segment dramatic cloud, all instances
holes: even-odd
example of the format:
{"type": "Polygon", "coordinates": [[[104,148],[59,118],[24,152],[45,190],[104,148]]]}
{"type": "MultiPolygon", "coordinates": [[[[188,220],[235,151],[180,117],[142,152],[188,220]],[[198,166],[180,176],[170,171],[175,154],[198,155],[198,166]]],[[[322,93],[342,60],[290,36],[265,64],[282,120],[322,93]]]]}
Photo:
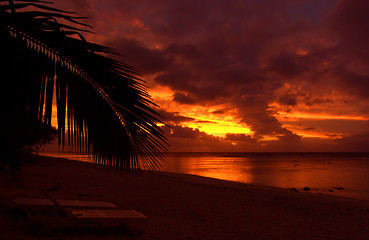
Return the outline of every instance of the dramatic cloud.
{"type": "Polygon", "coordinates": [[[340,147],[341,146],[345,146],[345,150],[354,152],[355,151],[367,152],[368,151],[369,133],[369,132],[365,132],[363,133],[354,135],[340,139],[336,140],[340,147]]]}
{"type": "Polygon", "coordinates": [[[119,38],[114,42],[106,43],[110,46],[116,49],[118,49],[123,53],[125,57],[124,61],[128,63],[138,69],[139,69],[142,74],[149,74],[164,71],[168,69],[171,65],[171,61],[170,57],[166,57],[161,51],[154,49],[150,49],[144,46],[141,42],[131,39],[119,38]]]}
{"type": "Polygon", "coordinates": [[[122,60],[132,65],[142,73],[154,98],[162,107],[159,112],[173,128],[166,131],[173,150],[188,150],[196,144],[200,150],[218,151],[222,150],[239,151],[284,151],[289,150],[314,151],[355,150],[355,146],[360,150],[365,141],[369,127],[365,125],[369,118],[369,65],[369,2],[364,0],[353,1],[347,0],[285,0],[281,1],[267,0],[231,0],[175,1],[163,0],[155,1],[143,0],[137,1],[115,0],[57,0],[56,5],[91,17],[88,23],[92,24],[97,35],[89,35],[88,39],[110,45],[118,49],[123,54],[122,60]]]}
{"type": "Polygon", "coordinates": [[[227,134],[225,139],[227,140],[239,142],[251,142],[255,143],[256,141],[257,140],[248,135],[242,134],[227,134]]]}
{"type": "Polygon", "coordinates": [[[157,112],[164,118],[166,123],[169,123],[173,125],[176,125],[184,122],[195,121],[195,119],[193,118],[182,116],[178,113],[180,112],[168,112],[162,109],[159,109],[157,112]]]}

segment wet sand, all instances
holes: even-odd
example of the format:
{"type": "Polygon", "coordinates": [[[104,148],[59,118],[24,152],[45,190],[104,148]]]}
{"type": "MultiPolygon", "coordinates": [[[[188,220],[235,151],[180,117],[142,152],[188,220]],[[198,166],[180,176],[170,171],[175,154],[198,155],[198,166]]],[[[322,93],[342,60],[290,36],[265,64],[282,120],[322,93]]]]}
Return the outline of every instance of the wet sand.
{"type": "Polygon", "coordinates": [[[15,177],[6,172],[0,172],[0,239],[168,239],[369,239],[369,201],[315,194],[261,186],[256,186],[189,175],[158,172],[145,174],[136,178],[120,175],[94,164],[46,157],[34,157],[22,167],[21,172],[15,177]],[[44,236],[34,232],[22,218],[18,217],[13,199],[19,197],[45,198],[44,194],[37,188],[45,188],[52,198],[97,201],[107,201],[115,204],[121,209],[133,209],[147,216],[147,220],[129,224],[131,232],[121,227],[92,228],[84,229],[79,227],[71,228],[57,227],[44,236]]]}

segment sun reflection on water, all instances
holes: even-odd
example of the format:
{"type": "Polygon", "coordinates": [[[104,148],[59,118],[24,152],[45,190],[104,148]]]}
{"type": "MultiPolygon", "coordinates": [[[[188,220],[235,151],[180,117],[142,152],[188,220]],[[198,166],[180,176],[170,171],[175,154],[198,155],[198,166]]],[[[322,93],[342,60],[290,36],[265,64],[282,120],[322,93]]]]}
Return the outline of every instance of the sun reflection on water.
{"type": "Polygon", "coordinates": [[[339,195],[360,198],[369,200],[369,158],[358,159],[336,158],[328,155],[324,157],[303,157],[299,156],[295,157],[287,156],[289,157],[242,157],[230,155],[182,154],[169,154],[166,159],[163,166],[163,170],[166,171],[190,174],[219,179],[240,182],[248,184],[263,185],[282,188],[296,189],[300,191],[307,187],[310,192],[339,195]]]}

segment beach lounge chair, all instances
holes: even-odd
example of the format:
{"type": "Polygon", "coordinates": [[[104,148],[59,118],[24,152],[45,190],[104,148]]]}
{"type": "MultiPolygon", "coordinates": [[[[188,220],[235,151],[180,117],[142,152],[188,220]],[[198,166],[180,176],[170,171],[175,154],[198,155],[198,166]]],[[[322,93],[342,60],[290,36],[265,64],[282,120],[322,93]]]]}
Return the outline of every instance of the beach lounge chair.
{"type": "Polygon", "coordinates": [[[127,220],[131,220],[144,219],[147,217],[144,215],[134,210],[122,210],[116,209],[112,210],[108,209],[110,210],[71,210],[72,214],[78,219],[100,220],[108,221],[127,220]]]}
{"type": "Polygon", "coordinates": [[[45,224],[51,228],[56,227],[79,226],[85,226],[90,225],[94,226],[99,225],[103,226],[106,225],[130,224],[139,220],[143,220],[147,218],[145,215],[134,210],[109,209],[79,210],[68,209],[68,213],[64,211],[62,212],[53,211],[47,212],[29,211],[27,214],[27,221],[30,223],[36,223],[45,224]]]}
{"type": "MultiPolygon", "coordinates": [[[[109,202],[101,201],[92,201],[70,200],[60,200],[56,199],[56,201],[59,205],[64,207],[93,208],[115,208],[118,207],[114,204],[109,202]]],[[[49,199],[45,198],[17,198],[13,201],[19,206],[32,207],[36,208],[39,207],[50,206],[54,206],[55,204],[54,202],[49,199]]]]}
{"type": "Polygon", "coordinates": [[[53,198],[47,193],[44,194],[49,198],[18,198],[14,199],[15,204],[23,208],[27,212],[26,220],[30,223],[37,223],[43,225],[42,229],[46,229],[76,226],[94,226],[98,225],[103,226],[107,224],[124,225],[128,226],[128,224],[146,219],[146,216],[134,210],[127,210],[117,209],[116,205],[110,202],[98,201],[65,200],[58,200],[53,198]]]}
{"type": "Polygon", "coordinates": [[[134,210],[130,210],[112,209],[110,208],[118,208],[115,204],[109,202],[99,201],[92,201],[70,200],[57,200],[53,201],[45,198],[15,198],[14,201],[16,205],[24,208],[25,209],[35,210],[40,209],[50,209],[55,206],[59,210],[78,219],[110,219],[108,220],[117,219],[142,219],[146,218],[143,214],[138,212],[134,210]]]}

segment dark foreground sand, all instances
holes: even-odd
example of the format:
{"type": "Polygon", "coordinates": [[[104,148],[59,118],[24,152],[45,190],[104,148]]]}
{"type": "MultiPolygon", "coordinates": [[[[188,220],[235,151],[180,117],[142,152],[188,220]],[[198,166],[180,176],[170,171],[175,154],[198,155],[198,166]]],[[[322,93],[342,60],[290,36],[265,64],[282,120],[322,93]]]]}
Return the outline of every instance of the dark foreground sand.
{"type": "Polygon", "coordinates": [[[0,240],[11,239],[369,239],[369,202],[365,201],[307,193],[296,192],[289,190],[249,185],[181,174],[165,173],[151,173],[135,179],[117,174],[93,164],[43,157],[35,157],[32,162],[25,164],[16,179],[7,173],[0,172],[0,240]],[[109,201],[124,209],[134,209],[146,215],[148,219],[143,222],[132,223],[130,232],[121,227],[91,228],[57,228],[41,236],[18,216],[14,208],[13,199],[17,197],[46,197],[38,190],[38,186],[49,189],[48,193],[57,199],[71,199],[109,201]]]}

